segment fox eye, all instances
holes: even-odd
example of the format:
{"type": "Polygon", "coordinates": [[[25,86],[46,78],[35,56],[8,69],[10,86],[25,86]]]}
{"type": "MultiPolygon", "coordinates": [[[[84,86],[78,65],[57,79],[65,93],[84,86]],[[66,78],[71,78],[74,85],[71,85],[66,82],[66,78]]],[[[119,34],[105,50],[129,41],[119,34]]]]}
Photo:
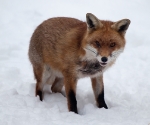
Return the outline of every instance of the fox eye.
{"type": "Polygon", "coordinates": [[[101,47],[99,42],[97,41],[95,41],[95,43],[98,48],[101,47]]]}
{"type": "Polygon", "coordinates": [[[114,42],[110,43],[110,47],[114,47],[116,44],[117,43],[114,42]]]}

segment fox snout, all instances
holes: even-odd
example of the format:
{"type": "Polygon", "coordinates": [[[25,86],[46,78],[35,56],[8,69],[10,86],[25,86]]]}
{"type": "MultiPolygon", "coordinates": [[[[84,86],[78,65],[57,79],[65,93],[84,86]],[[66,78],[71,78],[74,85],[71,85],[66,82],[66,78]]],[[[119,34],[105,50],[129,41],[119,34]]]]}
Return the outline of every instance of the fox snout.
{"type": "Polygon", "coordinates": [[[116,50],[110,52],[109,50],[103,50],[99,51],[93,47],[88,45],[85,50],[86,52],[87,58],[90,60],[95,60],[95,59],[99,61],[100,65],[103,66],[103,67],[112,62],[118,57],[123,50],[123,48],[120,48],[116,50]]]}
{"type": "Polygon", "coordinates": [[[110,63],[114,61],[114,59],[115,61],[117,57],[123,52],[123,48],[120,48],[120,49],[113,51],[109,54],[106,56],[107,55],[103,55],[99,54],[97,57],[98,62],[99,61],[101,66],[105,66],[110,63]]]}
{"type": "Polygon", "coordinates": [[[108,58],[104,56],[104,57],[101,58],[102,63],[101,61],[100,63],[101,66],[105,66],[107,64],[108,58]]]}
{"type": "Polygon", "coordinates": [[[98,57],[98,60],[101,66],[106,66],[107,65],[109,61],[108,62],[109,58],[104,56],[105,57],[98,57]]]}
{"type": "Polygon", "coordinates": [[[108,58],[107,57],[103,57],[102,56],[101,61],[105,63],[106,61],[107,63],[108,58]]]}

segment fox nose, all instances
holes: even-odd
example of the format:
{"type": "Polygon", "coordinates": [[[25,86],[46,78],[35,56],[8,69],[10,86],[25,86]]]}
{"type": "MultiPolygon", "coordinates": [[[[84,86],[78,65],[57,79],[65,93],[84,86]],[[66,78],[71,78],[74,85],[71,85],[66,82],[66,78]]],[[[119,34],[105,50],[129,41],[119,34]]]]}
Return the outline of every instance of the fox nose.
{"type": "Polygon", "coordinates": [[[102,57],[101,60],[103,62],[107,62],[108,58],[107,60],[107,57],[102,57]]]}

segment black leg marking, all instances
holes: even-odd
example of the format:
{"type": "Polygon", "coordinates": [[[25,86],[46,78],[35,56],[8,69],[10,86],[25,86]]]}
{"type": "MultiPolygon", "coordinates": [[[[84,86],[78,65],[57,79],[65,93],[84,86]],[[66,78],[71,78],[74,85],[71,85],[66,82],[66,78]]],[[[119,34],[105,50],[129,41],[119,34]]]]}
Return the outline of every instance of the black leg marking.
{"type": "Polygon", "coordinates": [[[100,94],[99,95],[97,99],[98,107],[100,108],[104,107],[104,108],[108,109],[108,108],[105,102],[104,97],[104,91],[100,94]]]}
{"type": "Polygon", "coordinates": [[[43,99],[43,94],[41,90],[38,90],[36,96],[39,95],[40,100],[42,101],[43,99]]]}
{"type": "Polygon", "coordinates": [[[68,97],[68,102],[69,100],[68,104],[69,102],[69,110],[72,111],[76,113],[78,113],[77,108],[77,103],[74,91],[72,90],[70,90],[68,97]]]}

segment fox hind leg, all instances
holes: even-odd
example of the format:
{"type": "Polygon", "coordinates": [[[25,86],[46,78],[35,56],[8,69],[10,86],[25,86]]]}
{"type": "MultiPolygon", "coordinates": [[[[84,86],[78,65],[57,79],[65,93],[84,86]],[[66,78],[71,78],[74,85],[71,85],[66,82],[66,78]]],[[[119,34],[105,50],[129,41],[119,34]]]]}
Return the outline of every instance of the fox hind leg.
{"type": "Polygon", "coordinates": [[[42,67],[37,67],[39,68],[33,67],[34,75],[37,82],[36,84],[35,95],[35,96],[39,96],[39,97],[42,102],[43,98],[43,91],[42,78],[42,74],[43,70],[42,67]]]}
{"type": "Polygon", "coordinates": [[[38,96],[39,96],[39,97],[42,102],[43,98],[43,91],[44,83],[45,85],[47,81],[50,76],[50,75],[49,71],[48,71],[46,66],[39,66],[35,68],[34,66],[34,72],[35,78],[37,82],[36,85],[35,95],[38,96]]]}
{"type": "Polygon", "coordinates": [[[59,92],[60,92],[60,94],[64,83],[64,79],[62,78],[60,78],[56,77],[54,83],[53,83],[51,88],[52,92],[56,92],[54,93],[59,92]]]}

